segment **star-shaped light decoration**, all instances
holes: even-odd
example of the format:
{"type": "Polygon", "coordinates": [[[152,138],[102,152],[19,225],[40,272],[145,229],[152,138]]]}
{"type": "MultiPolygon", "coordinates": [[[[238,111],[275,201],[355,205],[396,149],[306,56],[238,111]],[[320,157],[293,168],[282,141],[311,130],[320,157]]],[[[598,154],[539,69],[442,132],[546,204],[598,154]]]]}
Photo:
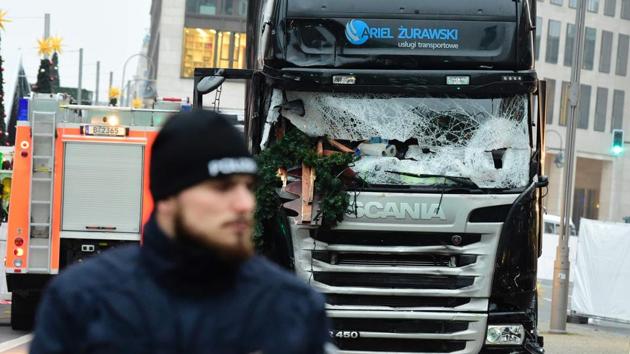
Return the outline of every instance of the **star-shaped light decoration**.
{"type": "Polygon", "coordinates": [[[120,89],[116,87],[111,87],[109,91],[109,98],[117,98],[120,94],[120,89]]]}
{"type": "Polygon", "coordinates": [[[135,97],[132,101],[132,108],[138,109],[143,107],[143,103],[142,99],[135,97]]]}
{"type": "Polygon", "coordinates": [[[38,39],[38,50],[40,55],[45,56],[52,54],[52,43],[50,38],[41,38],[43,39],[38,39]]]}
{"type": "Polygon", "coordinates": [[[4,17],[7,15],[6,11],[2,10],[0,10],[0,30],[4,30],[5,29],[4,24],[10,22],[12,22],[4,17]]]}
{"type": "Polygon", "coordinates": [[[63,39],[59,36],[49,37],[50,44],[52,51],[53,52],[57,52],[57,53],[61,54],[62,50],[62,43],[63,39]]]}

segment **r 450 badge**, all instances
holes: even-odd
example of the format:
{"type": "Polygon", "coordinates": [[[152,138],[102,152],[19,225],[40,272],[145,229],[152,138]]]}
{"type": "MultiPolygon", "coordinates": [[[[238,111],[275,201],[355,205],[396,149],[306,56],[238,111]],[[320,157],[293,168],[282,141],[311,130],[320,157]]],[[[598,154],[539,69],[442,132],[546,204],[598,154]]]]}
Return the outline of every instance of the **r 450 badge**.
{"type": "Polygon", "coordinates": [[[360,333],[356,331],[330,331],[330,336],[334,338],[343,339],[357,339],[360,337],[360,333]]]}

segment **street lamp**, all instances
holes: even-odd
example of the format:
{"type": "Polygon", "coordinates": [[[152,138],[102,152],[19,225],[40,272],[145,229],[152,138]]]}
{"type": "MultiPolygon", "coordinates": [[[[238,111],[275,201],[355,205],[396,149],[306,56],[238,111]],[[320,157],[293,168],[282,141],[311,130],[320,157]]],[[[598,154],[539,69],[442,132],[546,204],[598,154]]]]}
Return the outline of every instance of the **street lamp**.
{"type": "MultiPolygon", "coordinates": [[[[150,71],[151,73],[154,69],[154,64],[151,58],[146,55],[142,53],[136,53],[138,54],[134,54],[127,58],[124,64],[121,82],[121,89],[122,91],[125,87],[125,83],[126,67],[130,60],[136,57],[140,56],[146,59],[147,63],[150,67],[150,71]]],[[[124,106],[123,101],[124,94],[121,91],[121,102],[120,106],[124,106]]]]}
{"type": "Polygon", "coordinates": [[[570,270],[569,257],[570,218],[572,214],[575,177],[574,173],[576,160],[575,151],[576,129],[576,118],[578,110],[581,74],[584,48],[586,6],[586,0],[577,0],[576,19],[576,26],[571,71],[568,119],[567,134],[567,141],[565,149],[567,156],[567,164],[565,170],[565,179],[560,223],[561,227],[554,266],[550,327],[550,333],[566,333],[566,322],[568,303],[569,281],[570,270]]]}
{"type": "Polygon", "coordinates": [[[554,159],[554,164],[555,164],[557,168],[562,168],[564,163],[563,140],[561,133],[556,130],[552,129],[546,129],[546,133],[547,132],[555,133],[558,137],[560,141],[559,147],[559,151],[556,155],[554,159]]]}

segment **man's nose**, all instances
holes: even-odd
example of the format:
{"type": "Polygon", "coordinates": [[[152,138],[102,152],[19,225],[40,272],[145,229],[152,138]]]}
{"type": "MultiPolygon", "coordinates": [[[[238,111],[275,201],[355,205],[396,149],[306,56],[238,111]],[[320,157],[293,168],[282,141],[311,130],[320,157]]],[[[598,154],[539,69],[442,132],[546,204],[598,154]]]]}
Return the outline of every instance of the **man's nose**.
{"type": "Polygon", "coordinates": [[[240,213],[249,213],[253,211],[255,207],[255,197],[253,193],[247,185],[243,184],[240,184],[236,186],[233,197],[233,202],[232,204],[235,210],[240,213]]]}

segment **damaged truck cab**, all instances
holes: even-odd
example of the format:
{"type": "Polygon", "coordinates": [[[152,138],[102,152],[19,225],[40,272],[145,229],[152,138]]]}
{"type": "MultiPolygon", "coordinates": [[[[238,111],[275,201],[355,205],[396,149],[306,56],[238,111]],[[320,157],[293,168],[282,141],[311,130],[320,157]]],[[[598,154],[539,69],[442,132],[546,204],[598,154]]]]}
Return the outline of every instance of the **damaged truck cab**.
{"type": "Polygon", "coordinates": [[[535,0],[506,0],[376,1],[261,0],[248,2],[248,70],[202,69],[195,70],[195,104],[201,107],[203,95],[217,88],[226,78],[248,79],[245,130],[252,152],[263,155],[293,130],[313,140],[317,156],[353,156],[349,165],[332,173],[343,185],[345,215],[331,223],[322,220],[328,191],[325,186],[339,184],[316,182],[323,172],[305,162],[278,166],[277,198],[282,202],[260,230],[267,253],[326,295],[334,344],[344,353],[544,353],[537,327],[536,267],[541,248],[542,189],[548,184],[543,172],[545,113],[545,85],[537,77],[534,66],[535,0]]]}

